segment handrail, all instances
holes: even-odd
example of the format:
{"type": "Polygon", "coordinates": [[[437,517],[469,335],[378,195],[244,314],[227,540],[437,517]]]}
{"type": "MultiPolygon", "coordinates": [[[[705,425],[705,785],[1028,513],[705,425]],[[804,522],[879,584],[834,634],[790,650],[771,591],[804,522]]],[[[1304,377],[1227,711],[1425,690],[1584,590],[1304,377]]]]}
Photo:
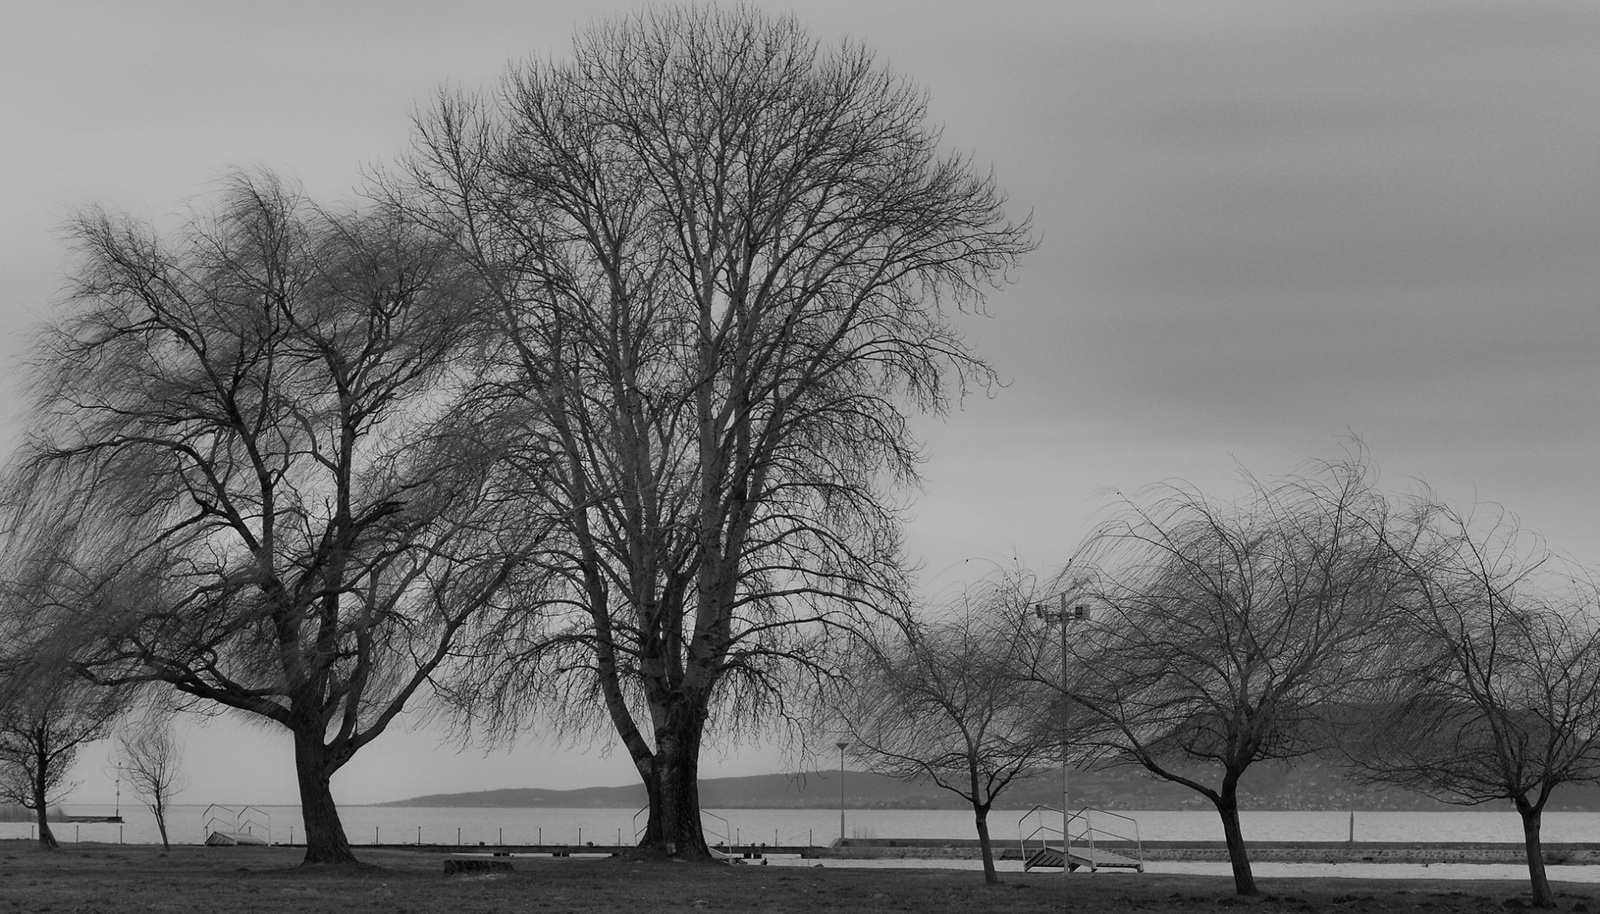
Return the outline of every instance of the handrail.
{"type": "MultiPolygon", "coordinates": [[[[703,810],[700,813],[702,820],[702,832],[706,831],[704,819],[709,818],[716,820],[722,824],[721,840],[720,845],[727,848],[732,849],[732,844],[730,840],[730,831],[729,823],[727,819],[714,813],[703,810]]],[[[711,833],[713,837],[718,836],[714,829],[711,833]]]]}
{"type": "MultiPolygon", "coordinates": [[[[729,839],[730,829],[728,819],[705,810],[700,810],[702,832],[707,832],[705,819],[709,817],[722,823],[721,846],[731,849],[732,845],[729,839]]],[[[639,817],[647,814],[650,808],[646,807],[637,811],[633,817],[636,844],[642,841],[645,832],[648,828],[648,818],[643,826],[639,825],[639,817]]],[[[711,833],[713,837],[718,837],[714,829],[711,833]]],[[[712,846],[708,844],[708,848],[712,846]]]]}
{"type": "Polygon", "coordinates": [[[1066,831],[1039,815],[1039,824],[1030,832],[1024,835],[1024,829],[1029,819],[1043,812],[1048,812],[1060,816],[1062,810],[1043,804],[1037,804],[1018,820],[1019,842],[1024,862],[1030,859],[1029,842],[1037,839],[1040,849],[1048,847],[1050,835],[1060,838],[1064,869],[1068,866],[1067,853],[1074,843],[1087,845],[1090,872],[1098,872],[1098,858],[1095,852],[1097,840],[1108,840],[1124,843],[1133,843],[1135,860],[1143,870],[1142,840],[1137,821],[1131,817],[1095,807],[1085,807],[1067,816],[1066,831]],[[1132,836],[1097,826],[1093,817],[1108,817],[1130,823],[1132,827],[1132,836]]]}
{"type": "Polygon", "coordinates": [[[220,804],[209,804],[202,814],[202,832],[225,831],[230,834],[254,834],[257,826],[265,831],[267,844],[272,844],[270,819],[270,815],[255,806],[248,805],[236,808],[220,804]],[[213,811],[227,814],[220,815],[213,811]]]}

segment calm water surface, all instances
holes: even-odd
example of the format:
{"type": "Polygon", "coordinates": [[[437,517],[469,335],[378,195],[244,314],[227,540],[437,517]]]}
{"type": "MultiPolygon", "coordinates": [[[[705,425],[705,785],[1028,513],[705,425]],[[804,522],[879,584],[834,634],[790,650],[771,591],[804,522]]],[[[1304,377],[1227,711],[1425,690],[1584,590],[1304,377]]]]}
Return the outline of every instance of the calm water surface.
{"type": "MultiPolygon", "coordinates": [[[[447,844],[630,843],[643,818],[632,809],[366,807],[348,805],[340,810],[352,845],[410,843],[447,844]]],[[[1520,843],[1520,822],[1514,812],[1357,812],[1353,837],[1358,841],[1434,842],[1451,841],[1520,843]]],[[[739,810],[712,810],[726,820],[726,837],[734,842],[824,846],[840,836],[838,810],[739,810]]],[[[845,834],[857,838],[919,838],[970,837],[975,834],[971,814],[956,810],[846,810],[845,834]]],[[[1241,817],[1247,841],[1309,840],[1342,841],[1350,837],[1349,811],[1244,812],[1241,817]]],[[[126,804],[120,809],[126,823],[52,823],[58,840],[156,844],[159,840],[153,816],[145,808],[126,804]]],[[[1222,840],[1222,832],[1216,814],[1204,811],[1121,811],[1136,820],[1143,840],[1222,840]]],[[[1600,813],[1547,813],[1542,836],[1548,842],[1600,842],[1600,813]]],[[[250,828],[277,843],[303,842],[304,828],[298,806],[263,806],[250,828]]],[[[182,804],[168,811],[171,840],[180,843],[202,843],[206,833],[206,806],[182,804]]],[[[1016,842],[1021,811],[996,811],[990,814],[990,831],[996,842],[1016,842]]],[[[33,827],[27,823],[0,823],[0,839],[31,837],[33,827]]],[[[65,812],[78,815],[106,815],[114,811],[110,806],[67,806],[65,812]]],[[[707,829],[720,833],[725,826],[708,817],[707,829]]],[[[213,810],[213,817],[226,822],[228,814],[213,810]]]]}

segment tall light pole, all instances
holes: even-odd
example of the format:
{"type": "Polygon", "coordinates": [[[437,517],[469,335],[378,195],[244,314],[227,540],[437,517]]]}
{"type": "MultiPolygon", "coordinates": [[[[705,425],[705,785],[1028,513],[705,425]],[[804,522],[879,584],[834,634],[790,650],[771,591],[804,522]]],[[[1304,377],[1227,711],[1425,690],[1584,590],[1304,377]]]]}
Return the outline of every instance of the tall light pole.
{"type": "Polygon", "coordinates": [[[1062,711],[1061,728],[1062,761],[1063,765],[1062,794],[1062,840],[1063,874],[1069,873],[1067,857],[1070,816],[1069,765],[1070,755],[1070,735],[1068,721],[1065,712],[1065,703],[1069,682],[1068,625],[1074,621],[1087,621],[1089,617],[1089,607],[1081,605],[1068,608],[1067,597],[1065,593],[1059,595],[1059,606],[1051,608],[1042,603],[1034,606],[1035,615],[1041,619],[1058,622],[1060,629],[1062,711]]]}
{"type": "Polygon", "coordinates": [[[843,847],[845,839],[845,810],[844,767],[844,754],[850,743],[840,740],[836,745],[840,752],[840,775],[839,779],[840,787],[840,846],[843,847]]]}

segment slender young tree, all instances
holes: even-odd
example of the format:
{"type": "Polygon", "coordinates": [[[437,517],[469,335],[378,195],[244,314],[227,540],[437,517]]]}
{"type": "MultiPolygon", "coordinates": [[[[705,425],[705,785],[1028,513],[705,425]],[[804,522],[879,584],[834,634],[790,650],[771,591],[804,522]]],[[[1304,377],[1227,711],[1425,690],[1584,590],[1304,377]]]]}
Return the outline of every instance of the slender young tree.
{"type": "Polygon", "coordinates": [[[1250,496],[1232,504],[1217,503],[1189,489],[1168,488],[1149,506],[1134,501],[1094,534],[1057,587],[1073,586],[1100,618],[1075,638],[1070,698],[1088,713],[1091,723],[1079,737],[1161,778],[1190,788],[1210,800],[1221,818],[1238,895],[1257,894],[1240,823],[1237,791],[1240,780],[1255,762],[1297,758],[1321,747],[1326,731],[1321,715],[1367,674],[1373,644],[1382,642],[1380,623],[1399,579],[1375,532],[1385,521],[1386,503],[1369,488],[1363,464],[1330,465],[1317,475],[1264,482],[1252,479],[1250,496]]]}
{"type": "Polygon", "coordinates": [[[186,786],[181,770],[182,764],[182,747],[175,737],[171,724],[172,710],[158,705],[150,705],[142,714],[124,721],[115,733],[116,748],[113,760],[120,776],[127,778],[134,792],[144,800],[155,818],[164,849],[170,850],[167,823],[167,810],[172,798],[186,786]]]}
{"type": "Polygon", "coordinates": [[[475,323],[479,284],[452,251],[385,209],[340,214],[318,208],[270,175],[233,179],[213,215],[200,215],[167,240],[133,220],[88,211],[71,228],[82,259],[74,293],[37,347],[35,437],[10,483],[13,530],[49,531],[50,536],[13,536],[21,566],[52,569],[22,608],[38,651],[103,682],[164,681],[187,695],[280,725],[292,735],[309,864],[353,861],[330,788],[331,775],[388,726],[449,656],[454,639],[508,572],[500,527],[534,524],[490,513],[483,454],[441,431],[475,323]]]}
{"type": "Polygon", "coordinates": [[[1372,781],[1396,785],[1448,802],[1470,806],[1509,799],[1521,819],[1533,905],[1555,907],[1541,844],[1542,812],[1560,785],[1600,778],[1600,586],[1554,559],[1542,545],[1502,516],[1484,525],[1427,497],[1419,501],[1409,534],[1390,539],[1410,582],[1398,637],[1384,664],[1389,674],[1376,681],[1343,730],[1357,772],[1372,781]]]}
{"type": "Polygon", "coordinates": [[[965,799],[972,808],[987,884],[999,883],[987,819],[995,801],[1013,781],[1050,767],[1060,737],[1037,722],[1057,695],[1027,675],[1033,648],[1020,622],[1029,608],[1025,580],[999,577],[963,595],[952,605],[936,609],[934,621],[898,627],[863,641],[831,701],[832,731],[845,733],[852,756],[876,773],[908,780],[927,779],[965,799]]]}
{"type": "Polygon", "coordinates": [[[949,324],[949,309],[977,306],[1029,245],[1025,227],[1006,221],[1001,192],[961,158],[941,154],[920,91],[852,44],[824,49],[791,18],[770,18],[750,8],[667,7],[605,21],[578,35],[570,61],[530,64],[511,73],[496,96],[443,96],[420,120],[409,186],[395,192],[475,263],[496,301],[500,344],[488,352],[475,413],[514,453],[504,486],[561,521],[525,586],[526,608],[483,634],[482,656],[494,660],[462,692],[490,727],[538,712],[579,733],[608,722],[635,764],[650,799],[645,846],[704,858],[697,783],[702,745],[787,718],[781,680],[797,668],[825,670],[824,639],[904,606],[895,491],[915,482],[918,447],[907,428],[908,409],[943,409],[952,393],[993,376],[949,324]]]}

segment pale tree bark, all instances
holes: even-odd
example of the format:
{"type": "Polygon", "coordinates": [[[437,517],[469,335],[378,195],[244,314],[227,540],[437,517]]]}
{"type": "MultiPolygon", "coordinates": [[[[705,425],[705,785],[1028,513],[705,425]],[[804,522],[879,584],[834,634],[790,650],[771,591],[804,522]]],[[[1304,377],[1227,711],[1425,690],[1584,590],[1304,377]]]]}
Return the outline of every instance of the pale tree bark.
{"type": "Polygon", "coordinates": [[[823,50],[791,19],[700,7],[655,9],[604,22],[579,35],[569,61],[518,68],[493,97],[445,96],[420,120],[416,156],[396,196],[474,261],[497,300],[500,344],[487,353],[475,416],[515,456],[504,486],[563,520],[525,580],[526,605],[483,634],[482,656],[510,658],[481,671],[460,693],[484,726],[497,729],[538,717],[571,734],[608,721],[646,783],[651,806],[644,844],[672,854],[705,856],[696,785],[701,747],[792,721],[781,681],[799,671],[826,672],[828,640],[904,606],[895,491],[916,481],[917,446],[906,428],[909,409],[942,409],[953,392],[993,377],[950,325],[946,308],[976,306],[1029,245],[1025,228],[1006,221],[1000,191],[962,160],[940,155],[919,92],[854,46],[823,50]]]}

